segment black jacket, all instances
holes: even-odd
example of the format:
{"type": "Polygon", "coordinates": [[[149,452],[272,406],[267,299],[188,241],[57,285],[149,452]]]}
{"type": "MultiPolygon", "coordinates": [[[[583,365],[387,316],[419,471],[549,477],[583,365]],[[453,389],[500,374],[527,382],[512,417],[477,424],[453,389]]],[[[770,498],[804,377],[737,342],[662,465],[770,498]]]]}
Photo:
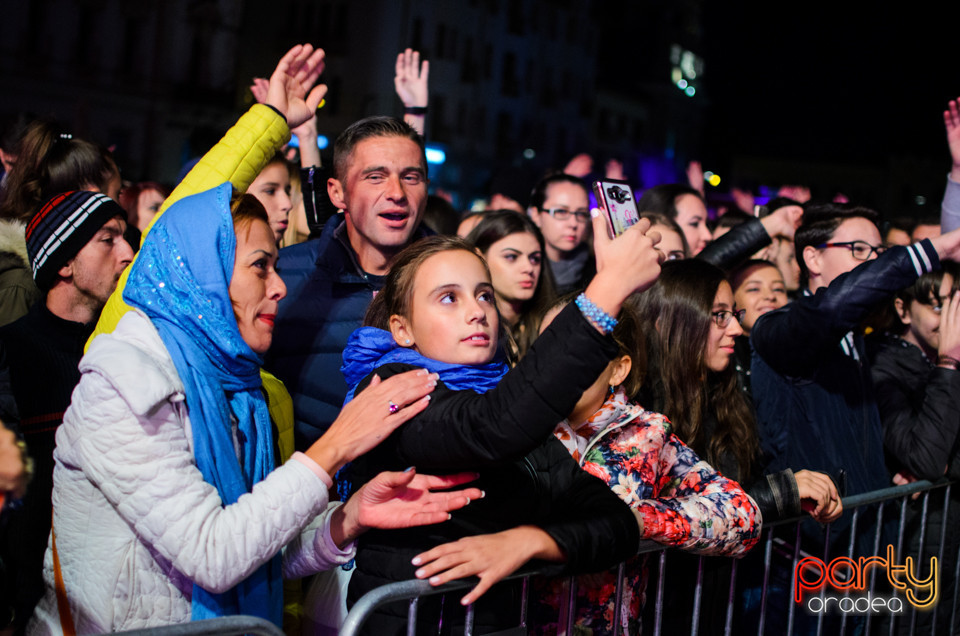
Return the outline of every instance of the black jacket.
{"type": "MultiPolygon", "coordinates": [[[[886,335],[867,337],[867,348],[884,435],[884,443],[889,468],[893,473],[905,469],[922,479],[936,480],[945,474],[954,480],[960,477],[960,461],[956,461],[960,428],[960,371],[935,367],[916,346],[898,338],[886,335]]],[[[952,574],[955,570],[960,537],[955,530],[960,524],[960,497],[956,488],[951,491],[948,510],[944,510],[943,490],[933,490],[928,499],[909,500],[903,517],[904,541],[900,559],[909,556],[927,568],[930,556],[939,555],[938,567],[941,573],[940,598],[953,598],[956,582],[952,574]]],[[[959,633],[960,615],[951,622],[951,611],[940,611],[933,625],[933,612],[917,612],[916,633],[959,633]]],[[[900,633],[905,633],[909,625],[903,625],[900,633]]]]}
{"type": "MultiPolygon", "coordinates": [[[[382,470],[401,470],[412,465],[424,473],[480,472],[478,486],[486,492],[486,497],[453,514],[451,521],[439,525],[396,531],[371,531],[361,537],[348,599],[351,604],[366,592],[385,583],[413,578],[415,569],[409,562],[415,555],[436,545],[473,535],[497,532],[525,524],[537,525],[551,535],[568,559],[563,571],[580,572],[603,570],[636,553],[639,543],[639,529],[633,514],[603,482],[583,471],[551,433],[617,351],[610,337],[601,336],[571,304],[536,342],[526,357],[493,389],[481,395],[471,391],[451,391],[441,382],[432,394],[430,406],[351,467],[352,481],[357,487],[382,470]]],[[[519,595],[515,585],[495,586],[477,605],[477,628],[497,629],[517,623],[519,595]]],[[[402,605],[382,611],[365,625],[369,634],[404,633],[406,608],[402,605]]],[[[421,625],[435,625],[442,607],[437,597],[422,598],[417,615],[421,625]]],[[[444,626],[463,619],[458,600],[465,592],[445,601],[444,626]]],[[[384,378],[412,368],[408,365],[392,364],[377,368],[377,374],[384,378]]]]}
{"type": "Polygon", "coordinates": [[[960,462],[954,461],[958,448],[958,434],[960,430],[960,371],[937,367],[929,361],[918,347],[896,337],[878,335],[867,338],[867,348],[880,417],[883,425],[884,445],[891,473],[905,469],[920,479],[935,480],[945,475],[949,464],[953,478],[960,476],[960,462]]]}
{"type": "Polygon", "coordinates": [[[721,237],[707,245],[696,257],[712,264],[726,271],[733,269],[747,260],[758,251],[771,244],[772,240],[759,219],[752,219],[735,227],[721,237]]]}
{"type": "MultiPolygon", "coordinates": [[[[882,488],[890,483],[884,460],[881,426],[861,335],[848,336],[874,307],[940,264],[936,253],[928,240],[915,245],[892,248],[875,260],[867,262],[836,278],[830,285],[759,318],[750,333],[754,353],[751,368],[752,391],[757,413],[762,449],[772,457],[771,471],[785,468],[814,470],[828,473],[841,488],[841,495],[857,494],[882,488]]],[[[850,525],[848,514],[832,525],[834,533],[843,533],[850,525]]],[[[862,523],[858,533],[862,538],[868,530],[862,523]]]]}
{"type": "Polygon", "coordinates": [[[80,377],[78,366],[83,353],[83,347],[94,328],[95,321],[86,325],[62,319],[49,311],[44,302],[37,302],[23,318],[0,328],[0,340],[5,350],[11,387],[19,417],[19,430],[34,461],[34,474],[21,508],[5,515],[4,526],[0,532],[0,557],[6,564],[8,577],[14,592],[17,628],[25,625],[44,591],[42,566],[51,526],[55,435],[80,377]]]}

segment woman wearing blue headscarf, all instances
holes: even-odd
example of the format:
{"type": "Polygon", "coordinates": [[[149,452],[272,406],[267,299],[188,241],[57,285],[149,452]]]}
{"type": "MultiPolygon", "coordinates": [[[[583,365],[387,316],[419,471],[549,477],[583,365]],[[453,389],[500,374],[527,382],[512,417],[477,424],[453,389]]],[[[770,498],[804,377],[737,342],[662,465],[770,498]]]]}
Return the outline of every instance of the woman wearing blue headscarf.
{"type": "MultiPolygon", "coordinates": [[[[282,608],[282,576],[301,577],[345,562],[353,556],[353,539],[367,527],[400,527],[445,521],[449,511],[483,495],[477,489],[433,494],[429,489],[453,487],[472,477],[436,478],[406,473],[383,473],[343,505],[329,503],[330,475],[351,459],[369,450],[425,406],[437,378],[417,370],[398,380],[388,379],[347,406],[323,438],[276,469],[273,432],[260,377],[261,356],[271,344],[274,315],[286,290],[276,271],[277,249],[264,209],[252,196],[235,197],[227,184],[176,202],[156,221],[130,271],[122,297],[134,310],[124,315],[112,333],[95,338],[80,366],[82,377],[57,436],[53,531],[43,570],[47,588],[28,632],[103,633],[237,614],[255,615],[280,624],[282,608]]],[[[313,49],[298,47],[285,57],[307,61],[313,49]]]]}

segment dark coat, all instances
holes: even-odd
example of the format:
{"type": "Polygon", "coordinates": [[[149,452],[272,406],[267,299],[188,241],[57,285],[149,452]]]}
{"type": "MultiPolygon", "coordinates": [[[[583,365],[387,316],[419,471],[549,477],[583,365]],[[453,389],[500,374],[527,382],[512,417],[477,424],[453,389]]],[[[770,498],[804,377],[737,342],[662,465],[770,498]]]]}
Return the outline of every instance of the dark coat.
{"type": "Polygon", "coordinates": [[[72,393],[80,378],[79,365],[85,343],[93,330],[94,323],[85,325],[60,318],[49,311],[43,301],[34,305],[26,315],[0,329],[0,342],[5,350],[11,388],[19,418],[19,429],[34,461],[34,474],[20,509],[12,511],[4,518],[4,526],[0,532],[0,559],[5,562],[9,579],[15,595],[16,623],[18,627],[24,626],[44,591],[42,566],[51,526],[55,434],[70,403],[72,393]]]}
{"type": "Polygon", "coordinates": [[[884,444],[891,473],[905,469],[920,479],[936,480],[946,474],[949,464],[953,478],[960,477],[960,462],[955,461],[960,425],[960,371],[937,367],[928,360],[919,348],[899,338],[878,335],[867,339],[868,356],[871,362],[871,372],[884,433],[884,444]]]}
{"type": "MultiPolygon", "coordinates": [[[[375,293],[383,287],[385,277],[365,273],[361,267],[347,237],[344,214],[337,214],[327,221],[320,238],[284,248],[280,251],[279,272],[287,288],[287,296],[279,306],[273,343],[265,359],[265,368],[282,380],[292,396],[295,416],[295,449],[304,450],[320,437],[338,416],[348,389],[340,371],[342,352],[351,333],[361,326],[366,311],[375,293]]],[[[413,241],[425,235],[422,229],[413,238],[413,241]]]]}
{"type": "Polygon", "coordinates": [[[742,264],[758,251],[771,244],[772,240],[759,219],[752,219],[735,227],[728,232],[709,244],[695,258],[706,261],[726,271],[730,270],[742,264]]]}
{"type": "MultiPolygon", "coordinates": [[[[760,316],[750,333],[753,352],[751,369],[752,391],[758,418],[761,446],[772,458],[770,470],[807,469],[829,473],[841,489],[841,495],[857,494],[889,486],[889,474],[884,463],[882,431],[861,335],[852,333],[871,310],[924,273],[939,266],[938,255],[929,241],[906,247],[896,247],[836,278],[829,287],[804,295],[784,307],[760,316]]],[[[849,529],[850,515],[845,515],[831,526],[835,535],[849,529]]],[[[863,536],[872,531],[863,523],[858,534],[863,536]]]]}
{"type": "MultiPolygon", "coordinates": [[[[877,334],[867,338],[867,348],[883,430],[887,462],[892,473],[905,469],[920,479],[937,480],[945,474],[951,479],[960,479],[960,462],[958,458],[958,435],[960,431],[960,371],[937,367],[927,359],[919,348],[899,338],[877,334]]],[[[940,582],[940,599],[954,598],[956,557],[960,545],[960,536],[955,530],[960,524],[960,489],[953,487],[946,518],[944,512],[944,490],[932,490],[926,503],[923,497],[908,501],[904,519],[905,551],[899,559],[912,555],[920,572],[927,572],[930,557],[939,554],[940,582]],[[925,507],[927,516],[925,529],[920,525],[925,507]],[[941,536],[945,540],[941,553],[941,536]],[[923,550],[920,557],[921,535],[923,550]]],[[[932,612],[917,612],[916,633],[958,633],[960,629],[960,614],[951,627],[949,605],[940,606],[935,627],[932,612]]],[[[900,622],[900,634],[910,630],[909,620],[900,622]]]]}
{"type": "MultiPolygon", "coordinates": [[[[580,395],[596,378],[617,351],[610,337],[600,335],[571,304],[536,342],[526,357],[493,389],[481,395],[471,391],[451,391],[441,382],[432,394],[430,406],[352,466],[353,482],[357,487],[382,470],[401,470],[412,465],[424,473],[480,472],[478,486],[486,492],[486,497],[453,514],[452,520],[435,526],[395,531],[370,531],[361,537],[348,600],[351,604],[366,592],[386,583],[413,578],[415,569],[409,561],[423,550],[467,536],[497,532],[525,524],[537,525],[551,535],[568,559],[562,570],[574,572],[596,571],[612,566],[637,552],[640,532],[634,515],[604,483],[582,470],[552,433],[554,426],[572,410],[580,395]]],[[[477,605],[477,627],[500,628],[517,623],[519,595],[516,584],[497,585],[477,605]]],[[[369,634],[405,633],[406,605],[388,607],[365,625],[369,634]]],[[[422,598],[417,615],[421,625],[435,624],[442,609],[438,597],[422,598]]],[[[444,626],[462,619],[458,598],[447,598],[444,626]]],[[[392,364],[377,368],[377,374],[384,378],[412,368],[408,365],[392,364]]]]}
{"type": "Polygon", "coordinates": [[[265,368],[282,380],[293,397],[295,420],[295,448],[304,450],[323,434],[340,412],[347,390],[340,368],[342,351],[350,334],[360,326],[370,301],[383,284],[383,277],[363,273],[347,240],[344,215],[336,215],[328,221],[320,238],[285,248],[280,251],[279,270],[287,289],[287,298],[279,305],[274,339],[265,361],[265,368]]]}

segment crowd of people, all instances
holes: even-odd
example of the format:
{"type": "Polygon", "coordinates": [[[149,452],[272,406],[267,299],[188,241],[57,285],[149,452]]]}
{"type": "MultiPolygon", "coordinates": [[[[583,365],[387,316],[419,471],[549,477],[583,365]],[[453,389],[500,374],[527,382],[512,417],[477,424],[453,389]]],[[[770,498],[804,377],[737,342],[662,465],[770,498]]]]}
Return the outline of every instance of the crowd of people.
{"type": "MultiPolygon", "coordinates": [[[[556,634],[558,615],[571,616],[582,633],[602,634],[639,632],[656,602],[645,594],[652,564],[636,554],[643,540],[677,548],[662,605],[666,630],[690,629],[693,581],[704,578],[700,631],[722,632],[731,564],[758,543],[763,521],[803,516],[801,548],[812,555],[849,545],[856,556],[869,556],[891,529],[867,518],[852,525],[843,498],[913,480],[960,476],[960,272],[960,105],[952,100],[944,114],[952,163],[941,219],[882,226],[877,211],[847,203],[817,202],[797,187],[753,210],[730,210],[713,223],[699,166],[691,165],[688,183],[648,184],[636,202],[640,220],[616,237],[590,194],[588,156],[516,188],[513,178],[492,186],[487,208],[459,214],[439,196],[431,201],[424,143],[430,65],[409,49],[397,56],[395,86],[405,117],[366,116],[337,136],[331,166],[324,166],[316,143],[324,53],[305,43],[293,48],[250,89],[257,103],[171,187],[151,181],[126,183],[112,153],[45,120],[19,120],[2,138],[4,170],[0,199],[0,627],[14,633],[103,633],[240,614],[262,617],[292,632],[336,633],[347,609],[366,592],[390,582],[419,578],[435,585],[474,576],[478,581],[459,598],[425,597],[418,606],[417,624],[458,634],[472,605],[478,634],[514,626],[523,600],[520,585],[501,580],[526,565],[536,567],[529,626],[533,633],[556,634]],[[624,594],[615,596],[617,563],[625,563],[624,594]],[[291,133],[298,139],[299,167],[285,151],[291,133]],[[576,595],[565,586],[577,574],[576,595]]],[[[937,550],[941,527],[960,521],[960,494],[952,506],[907,507],[905,551],[937,550]]],[[[743,560],[736,625],[756,629],[751,608],[763,562],[743,560]]],[[[406,634],[407,604],[380,607],[365,625],[366,634],[406,634]]],[[[941,560],[941,599],[952,598],[958,539],[951,535],[941,560]]],[[[944,612],[918,620],[943,633],[956,629],[944,612]]],[[[606,177],[626,181],[621,163],[606,164],[606,177]]],[[[816,628],[797,611],[798,634],[816,628]]],[[[786,616],[786,597],[767,607],[786,616]]]]}

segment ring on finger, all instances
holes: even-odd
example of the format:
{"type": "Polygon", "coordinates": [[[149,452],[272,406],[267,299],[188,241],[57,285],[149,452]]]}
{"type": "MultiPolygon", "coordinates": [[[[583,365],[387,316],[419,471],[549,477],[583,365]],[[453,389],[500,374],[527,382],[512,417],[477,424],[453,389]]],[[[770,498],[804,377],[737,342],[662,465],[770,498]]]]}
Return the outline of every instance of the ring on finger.
{"type": "Polygon", "coordinates": [[[394,414],[398,412],[400,408],[397,404],[392,401],[388,401],[388,409],[390,414],[394,414]]]}

